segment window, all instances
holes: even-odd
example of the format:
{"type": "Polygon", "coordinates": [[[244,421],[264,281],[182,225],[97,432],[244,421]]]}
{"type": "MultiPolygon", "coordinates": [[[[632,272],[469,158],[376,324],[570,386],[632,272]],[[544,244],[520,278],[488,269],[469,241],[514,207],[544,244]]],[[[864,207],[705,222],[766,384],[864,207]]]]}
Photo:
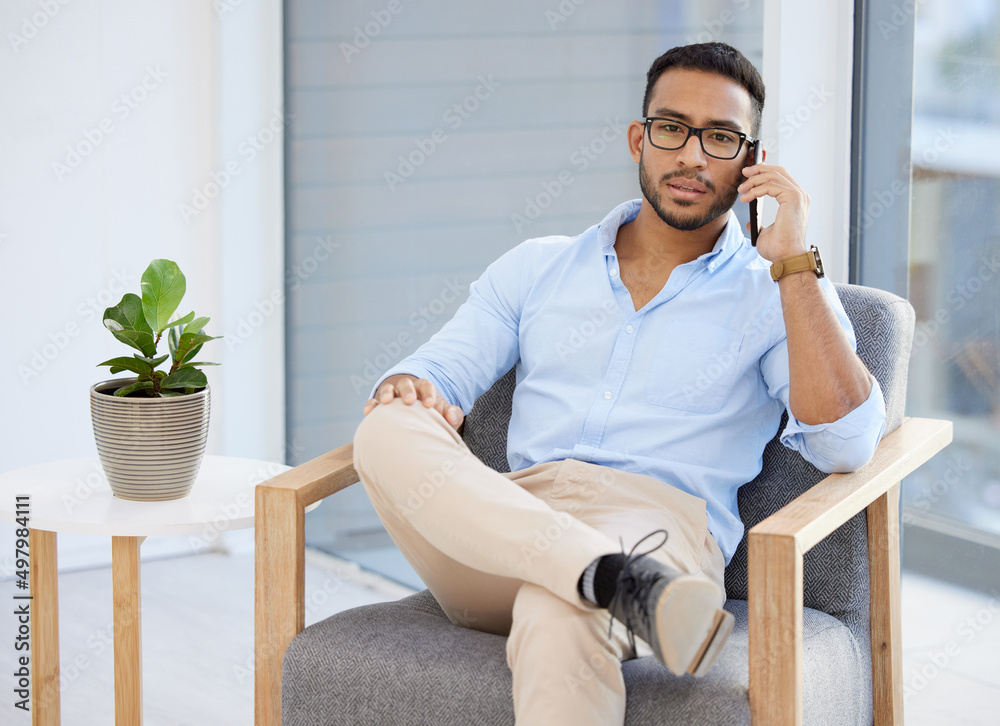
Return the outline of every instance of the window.
{"type": "Polygon", "coordinates": [[[913,185],[909,270],[911,299],[918,316],[910,374],[908,413],[953,419],[955,442],[916,474],[903,490],[906,533],[904,550],[907,563],[985,589],[1000,582],[997,566],[1000,543],[1000,220],[1000,11],[995,2],[925,0],[916,6],[913,135],[912,139],[913,185]]]}

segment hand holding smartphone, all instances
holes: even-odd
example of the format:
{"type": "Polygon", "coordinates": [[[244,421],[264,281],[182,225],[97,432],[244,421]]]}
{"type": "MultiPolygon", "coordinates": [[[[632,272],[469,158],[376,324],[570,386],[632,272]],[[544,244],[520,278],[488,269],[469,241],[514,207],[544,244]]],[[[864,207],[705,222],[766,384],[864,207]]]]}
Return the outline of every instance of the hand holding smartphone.
{"type": "MultiPolygon", "coordinates": [[[[749,202],[750,226],[750,237],[752,246],[756,247],[759,232],[758,219],[758,200],[755,198],[749,202]]],[[[752,166],[762,162],[763,149],[761,141],[758,140],[753,143],[753,159],[752,166]]]]}

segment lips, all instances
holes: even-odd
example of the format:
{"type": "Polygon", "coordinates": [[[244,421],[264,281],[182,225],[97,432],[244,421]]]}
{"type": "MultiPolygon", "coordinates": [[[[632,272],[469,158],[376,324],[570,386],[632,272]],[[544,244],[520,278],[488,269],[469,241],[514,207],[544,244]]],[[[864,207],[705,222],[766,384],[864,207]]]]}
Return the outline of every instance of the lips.
{"type": "Polygon", "coordinates": [[[693,200],[698,199],[707,192],[705,186],[695,181],[687,179],[678,179],[668,182],[668,187],[675,198],[686,200],[693,200]]]}

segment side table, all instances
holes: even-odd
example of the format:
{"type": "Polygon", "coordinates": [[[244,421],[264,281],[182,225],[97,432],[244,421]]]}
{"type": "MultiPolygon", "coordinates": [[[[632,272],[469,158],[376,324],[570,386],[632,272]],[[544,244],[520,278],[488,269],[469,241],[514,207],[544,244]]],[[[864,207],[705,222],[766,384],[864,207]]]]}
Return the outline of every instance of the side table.
{"type": "Polygon", "coordinates": [[[142,722],[142,687],[139,547],[147,536],[212,534],[254,526],[254,487],[291,467],[261,460],[206,455],[190,494],[180,499],[158,502],[124,500],[114,497],[97,458],[84,458],[31,466],[0,475],[0,520],[10,522],[27,514],[29,522],[30,599],[16,601],[30,604],[32,726],[54,726],[60,724],[58,605],[56,538],[58,532],[112,536],[115,726],[139,726],[142,722]]]}

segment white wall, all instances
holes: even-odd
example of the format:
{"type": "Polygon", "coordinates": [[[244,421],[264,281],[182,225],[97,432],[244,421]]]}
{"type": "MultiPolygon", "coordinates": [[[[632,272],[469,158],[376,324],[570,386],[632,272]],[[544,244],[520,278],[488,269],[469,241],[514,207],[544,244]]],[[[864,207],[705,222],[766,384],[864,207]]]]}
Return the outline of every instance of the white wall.
{"type": "MultiPolygon", "coordinates": [[[[849,0],[815,3],[798,0],[765,0],[764,12],[763,75],[767,89],[761,135],[768,150],[767,162],[784,166],[811,197],[807,241],[820,249],[828,277],[838,282],[848,282],[849,271],[850,171],[854,3],[849,0]]],[[[763,202],[763,223],[770,224],[777,206],[771,199],[763,202]]]]}
{"type": "Polygon", "coordinates": [[[100,1],[6,0],[0,7],[0,82],[4,99],[0,114],[0,366],[5,381],[0,428],[0,471],[40,462],[95,455],[89,417],[88,386],[110,376],[96,363],[129,352],[101,325],[101,312],[128,291],[138,292],[139,276],[153,257],[178,261],[189,282],[182,308],[213,317],[206,331],[227,338],[207,344],[199,357],[223,364],[206,370],[214,392],[209,453],[281,460],[284,447],[283,305],[269,311],[267,300],[282,290],[283,265],[281,0],[100,1]],[[203,205],[195,190],[214,197],[203,205]],[[181,205],[203,206],[185,215],[181,205]],[[215,195],[213,174],[223,189],[215,195]]]}

